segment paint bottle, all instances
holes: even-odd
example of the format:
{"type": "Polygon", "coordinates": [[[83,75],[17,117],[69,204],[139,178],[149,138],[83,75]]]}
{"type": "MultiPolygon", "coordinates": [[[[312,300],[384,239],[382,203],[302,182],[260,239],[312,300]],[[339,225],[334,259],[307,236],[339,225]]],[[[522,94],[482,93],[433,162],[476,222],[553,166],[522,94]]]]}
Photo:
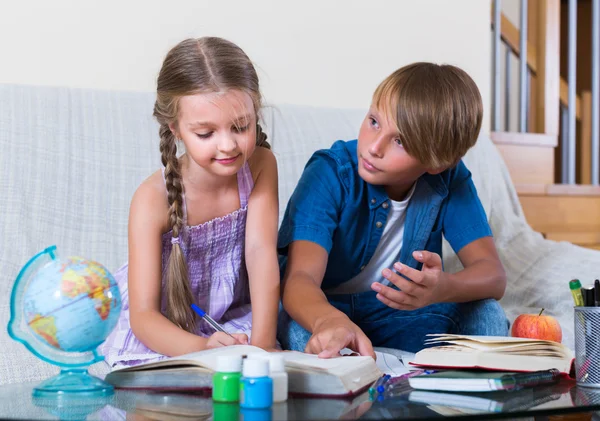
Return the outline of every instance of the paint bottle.
{"type": "Polygon", "coordinates": [[[213,376],[213,386],[212,395],[213,401],[220,402],[238,402],[240,394],[240,385],[242,362],[241,356],[225,355],[227,356],[218,356],[217,359],[216,371],[213,376]]]}
{"type": "Polygon", "coordinates": [[[285,402],[288,398],[288,375],[285,369],[284,360],[283,356],[279,353],[272,353],[265,357],[269,362],[269,374],[273,382],[273,402],[285,402]]]}
{"type": "Polygon", "coordinates": [[[240,407],[248,409],[261,409],[270,408],[273,402],[273,382],[269,375],[269,361],[263,358],[246,358],[243,363],[242,376],[240,383],[240,407]]]}

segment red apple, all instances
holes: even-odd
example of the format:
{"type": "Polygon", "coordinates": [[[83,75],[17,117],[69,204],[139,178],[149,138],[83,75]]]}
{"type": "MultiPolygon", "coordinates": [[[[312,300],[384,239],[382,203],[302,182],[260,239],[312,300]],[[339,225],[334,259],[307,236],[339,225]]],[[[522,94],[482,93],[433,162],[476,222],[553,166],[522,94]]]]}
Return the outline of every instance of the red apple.
{"type": "Polygon", "coordinates": [[[518,337],[548,340],[558,342],[560,343],[562,339],[562,331],[559,323],[554,317],[546,315],[542,315],[543,309],[542,309],[539,314],[523,314],[518,316],[513,323],[511,331],[511,335],[514,337],[518,337]]]}

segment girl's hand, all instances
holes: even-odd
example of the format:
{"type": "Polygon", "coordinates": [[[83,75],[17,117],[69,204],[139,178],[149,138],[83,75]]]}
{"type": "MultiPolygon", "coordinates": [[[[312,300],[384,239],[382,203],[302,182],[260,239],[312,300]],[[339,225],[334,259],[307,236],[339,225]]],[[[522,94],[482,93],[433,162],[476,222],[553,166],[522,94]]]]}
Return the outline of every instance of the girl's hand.
{"type": "Polygon", "coordinates": [[[216,332],[210,336],[206,344],[206,349],[216,348],[225,346],[236,345],[248,345],[248,336],[245,334],[235,334],[235,333],[230,336],[226,333],[222,332],[216,332]]]}
{"type": "Polygon", "coordinates": [[[401,274],[410,279],[410,281],[388,269],[384,269],[382,273],[384,277],[400,289],[400,291],[376,282],[371,285],[372,289],[378,292],[377,297],[379,300],[390,307],[401,310],[412,310],[430,305],[431,304],[444,301],[446,282],[444,282],[445,274],[442,270],[442,261],[440,255],[426,251],[415,251],[412,256],[418,261],[423,263],[422,270],[417,270],[398,262],[394,264],[394,268],[401,274]]]}

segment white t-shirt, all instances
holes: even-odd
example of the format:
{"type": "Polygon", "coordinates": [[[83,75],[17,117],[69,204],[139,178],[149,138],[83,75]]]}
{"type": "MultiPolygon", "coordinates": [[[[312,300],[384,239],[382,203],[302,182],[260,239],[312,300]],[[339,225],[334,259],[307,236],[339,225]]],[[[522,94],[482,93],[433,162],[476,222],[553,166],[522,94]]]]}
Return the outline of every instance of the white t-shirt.
{"type": "Polygon", "coordinates": [[[396,261],[403,243],[403,237],[406,214],[406,210],[415,188],[415,183],[404,200],[398,202],[390,200],[391,208],[389,212],[385,227],[378,245],[371,259],[358,275],[334,288],[326,291],[327,294],[347,294],[371,291],[371,284],[376,281],[381,282],[385,281],[381,274],[384,268],[391,268],[396,261]]]}

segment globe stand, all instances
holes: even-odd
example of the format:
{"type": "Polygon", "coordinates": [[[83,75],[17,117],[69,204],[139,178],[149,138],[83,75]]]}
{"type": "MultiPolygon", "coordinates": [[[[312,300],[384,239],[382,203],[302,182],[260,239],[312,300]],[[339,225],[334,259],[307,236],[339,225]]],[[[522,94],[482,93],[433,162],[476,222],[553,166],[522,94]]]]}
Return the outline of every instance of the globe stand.
{"type": "Polygon", "coordinates": [[[19,272],[13,287],[10,304],[11,315],[8,325],[8,332],[11,337],[22,344],[40,360],[61,367],[61,372],[37,385],[33,391],[33,398],[39,398],[50,406],[74,402],[83,407],[82,400],[90,402],[114,395],[113,386],[88,373],[88,366],[105,359],[98,353],[98,348],[108,336],[118,321],[121,308],[121,298],[117,282],[107,269],[97,262],[74,256],[60,259],[55,246],[51,246],[32,257],[19,272]]]}
{"type": "Polygon", "coordinates": [[[98,411],[113,403],[114,395],[96,397],[91,399],[84,395],[78,394],[59,394],[57,393],[38,395],[34,392],[32,399],[33,404],[38,407],[45,409],[48,413],[57,417],[61,420],[70,421],[85,420],[89,415],[98,411]]]}
{"type": "Polygon", "coordinates": [[[94,376],[90,375],[86,369],[69,369],[63,368],[59,374],[44,381],[35,387],[33,391],[33,397],[40,397],[50,398],[62,395],[74,395],[89,398],[111,396],[114,392],[113,386],[94,376]]]}

